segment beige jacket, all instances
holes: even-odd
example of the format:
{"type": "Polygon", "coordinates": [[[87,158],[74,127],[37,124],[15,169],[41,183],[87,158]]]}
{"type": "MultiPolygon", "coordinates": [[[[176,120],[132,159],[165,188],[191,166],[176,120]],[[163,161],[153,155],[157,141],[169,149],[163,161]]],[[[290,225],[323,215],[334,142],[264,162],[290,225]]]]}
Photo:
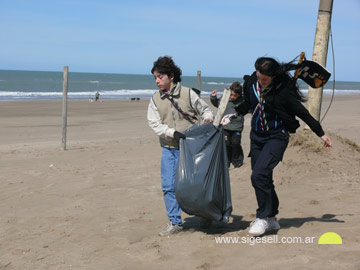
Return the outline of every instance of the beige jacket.
{"type": "Polygon", "coordinates": [[[178,83],[173,95],[174,100],[178,103],[180,108],[187,113],[195,116],[200,120],[198,121],[186,118],[174,108],[169,99],[164,96],[162,96],[160,91],[155,92],[150,101],[148,109],[147,117],[149,125],[159,137],[161,147],[175,148],[179,147],[178,141],[173,138],[175,131],[183,132],[194,124],[200,121],[209,118],[213,119],[213,115],[208,104],[200,98],[193,90],[178,83]]]}

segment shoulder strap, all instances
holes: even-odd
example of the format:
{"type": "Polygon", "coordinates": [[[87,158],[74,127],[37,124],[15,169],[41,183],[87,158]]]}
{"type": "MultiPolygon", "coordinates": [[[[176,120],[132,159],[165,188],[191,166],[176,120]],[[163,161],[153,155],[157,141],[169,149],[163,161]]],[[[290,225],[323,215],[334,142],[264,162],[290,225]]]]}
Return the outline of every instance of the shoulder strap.
{"type": "Polygon", "coordinates": [[[166,92],[164,93],[166,98],[170,101],[174,108],[182,114],[186,119],[190,120],[191,123],[192,121],[193,120],[198,120],[197,117],[188,113],[183,111],[178,104],[173,98],[172,96],[171,96],[166,92]]]}

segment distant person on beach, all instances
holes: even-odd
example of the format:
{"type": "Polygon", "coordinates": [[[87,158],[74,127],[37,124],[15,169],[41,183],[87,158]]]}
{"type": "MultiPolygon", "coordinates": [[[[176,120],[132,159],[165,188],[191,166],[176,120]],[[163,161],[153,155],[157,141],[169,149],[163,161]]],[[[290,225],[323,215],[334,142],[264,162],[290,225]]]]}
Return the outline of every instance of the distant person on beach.
{"type": "Polygon", "coordinates": [[[97,91],[95,95],[95,101],[98,101],[100,96],[100,93],[97,91]]]}
{"type": "Polygon", "coordinates": [[[289,141],[289,133],[295,133],[297,129],[300,125],[294,116],[300,117],[323,142],[326,148],[331,148],[332,144],[330,138],[326,136],[319,122],[312,117],[302,103],[305,100],[300,91],[298,85],[289,72],[295,64],[289,63],[285,64],[281,64],[272,58],[264,57],[259,57],[255,63],[255,72],[250,76],[244,76],[244,102],[235,107],[236,113],[244,115],[251,111],[253,114],[251,122],[251,130],[250,137],[251,141],[250,152],[252,172],[251,179],[254,188],[258,206],[256,213],[256,218],[250,225],[249,234],[256,236],[263,235],[266,231],[279,230],[280,226],[276,218],[279,206],[279,202],[273,182],[273,170],[282,159],[289,141]]]}
{"type": "MultiPolygon", "coordinates": [[[[227,153],[228,161],[228,167],[231,163],[236,168],[242,167],[244,158],[243,150],[241,144],[241,136],[244,125],[244,116],[240,114],[241,115],[234,115],[233,112],[236,105],[240,104],[243,100],[243,90],[241,85],[239,81],[231,83],[233,84],[230,87],[231,92],[229,101],[225,110],[224,118],[228,117],[228,122],[225,124],[223,124],[224,133],[226,144],[227,153]]],[[[215,90],[211,92],[210,100],[213,106],[218,107],[220,102],[221,98],[217,98],[217,91],[215,90]]]]}
{"type": "Polygon", "coordinates": [[[164,56],[159,58],[155,61],[151,71],[154,76],[159,91],[155,92],[150,101],[148,109],[147,117],[149,125],[159,137],[161,148],[162,146],[161,169],[161,182],[166,210],[170,222],[160,234],[162,236],[176,233],[182,230],[181,210],[175,196],[174,185],[177,165],[179,157],[179,140],[187,137],[182,133],[200,120],[200,118],[205,122],[213,122],[213,115],[208,104],[204,101],[190,88],[180,85],[182,71],[169,56],[164,56]]]}

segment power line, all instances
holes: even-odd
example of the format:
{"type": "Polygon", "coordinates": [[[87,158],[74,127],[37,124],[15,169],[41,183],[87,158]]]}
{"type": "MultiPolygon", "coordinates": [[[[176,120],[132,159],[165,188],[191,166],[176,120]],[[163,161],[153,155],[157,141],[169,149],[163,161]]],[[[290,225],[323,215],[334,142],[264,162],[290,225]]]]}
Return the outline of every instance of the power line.
{"type": "Polygon", "coordinates": [[[330,26],[330,38],[332,51],[333,63],[333,90],[331,99],[328,107],[325,113],[320,122],[321,123],[323,121],[331,106],[334,98],[335,92],[335,58],[333,42],[332,32],[331,25],[330,26]]]}

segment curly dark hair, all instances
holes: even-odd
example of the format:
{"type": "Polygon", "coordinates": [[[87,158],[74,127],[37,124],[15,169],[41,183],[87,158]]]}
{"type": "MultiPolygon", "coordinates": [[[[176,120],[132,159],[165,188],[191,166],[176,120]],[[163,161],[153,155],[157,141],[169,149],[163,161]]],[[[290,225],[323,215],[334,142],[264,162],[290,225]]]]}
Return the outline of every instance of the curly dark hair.
{"type": "Polygon", "coordinates": [[[153,67],[151,70],[152,75],[155,71],[156,71],[162,74],[165,74],[170,77],[174,75],[174,83],[180,82],[182,73],[181,69],[176,65],[170,56],[164,56],[159,58],[154,62],[153,67]]]}

